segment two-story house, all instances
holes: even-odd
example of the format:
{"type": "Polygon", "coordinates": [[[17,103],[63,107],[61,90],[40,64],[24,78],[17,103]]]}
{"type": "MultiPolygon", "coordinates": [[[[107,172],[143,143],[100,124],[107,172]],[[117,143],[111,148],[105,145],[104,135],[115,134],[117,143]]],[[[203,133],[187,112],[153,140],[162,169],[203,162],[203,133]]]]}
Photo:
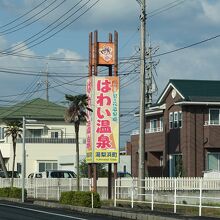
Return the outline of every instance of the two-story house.
{"type": "MultiPolygon", "coordinates": [[[[151,176],[186,176],[193,177],[202,176],[204,170],[216,170],[220,171],[220,81],[196,80],[170,80],[164,90],[155,104],[147,110],[145,116],[146,124],[145,137],[146,141],[145,146],[145,157],[146,175],[151,176]]],[[[138,164],[139,132],[137,131],[131,135],[131,140],[127,145],[127,150],[132,158],[132,175],[138,176],[138,164]]]]}
{"type": "MultiPolygon", "coordinates": [[[[23,117],[25,117],[25,128],[26,164],[26,176],[32,172],[39,172],[51,169],[68,169],[75,170],[76,149],[74,125],[64,121],[65,107],[39,98],[30,101],[24,102],[8,107],[0,107],[0,148],[8,170],[12,170],[12,165],[13,151],[11,137],[5,138],[4,134],[5,126],[6,126],[5,121],[12,120],[18,120],[22,121],[23,117]]],[[[80,155],[85,157],[86,145],[86,127],[84,123],[80,127],[79,137],[80,149],[80,155]]],[[[23,141],[23,137],[17,140],[16,161],[16,165],[15,170],[21,171],[22,153],[23,141]]]]}

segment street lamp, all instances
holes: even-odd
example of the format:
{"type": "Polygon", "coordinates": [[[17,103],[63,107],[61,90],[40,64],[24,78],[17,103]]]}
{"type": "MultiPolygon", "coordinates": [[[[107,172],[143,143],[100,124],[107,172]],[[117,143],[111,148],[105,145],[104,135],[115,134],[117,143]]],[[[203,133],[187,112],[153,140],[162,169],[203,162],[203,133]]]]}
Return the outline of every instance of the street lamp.
{"type": "Polygon", "coordinates": [[[25,162],[26,156],[25,142],[26,132],[26,122],[36,122],[36,120],[26,120],[26,119],[23,115],[23,140],[22,155],[22,202],[26,201],[25,200],[25,185],[26,169],[26,160],[25,162]]]}

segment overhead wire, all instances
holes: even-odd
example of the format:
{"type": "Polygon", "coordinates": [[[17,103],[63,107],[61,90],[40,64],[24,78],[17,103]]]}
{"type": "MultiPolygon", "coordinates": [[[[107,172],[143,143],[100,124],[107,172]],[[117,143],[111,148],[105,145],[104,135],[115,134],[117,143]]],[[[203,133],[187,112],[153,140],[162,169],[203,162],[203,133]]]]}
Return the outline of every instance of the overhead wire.
{"type": "MultiPolygon", "coordinates": [[[[39,39],[56,28],[58,26],[65,22],[65,20],[58,24],[58,25],[54,27],[52,26],[57,23],[70,12],[76,8],[83,0],[78,1],[76,4],[75,4],[67,11],[60,16],[54,21],[41,30],[35,34],[27,38],[18,44],[12,47],[8,48],[1,52],[5,52],[8,51],[13,52],[13,48],[17,50],[17,49],[22,48],[24,43],[27,45],[39,39]],[[38,35],[41,36],[34,40],[31,39],[33,39],[38,36],[38,35]],[[53,27],[52,29],[50,30],[50,29],[48,28],[53,27]],[[17,47],[21,45],[22,46],[18,48],[17,47]],[[43,34],[41,35],[39,34],[43,33],[45,33],[43,34]],[[46,33],[43,32],[45,31],[47,31],[46,33]],[[30,42],[28,41],[31,40],[33,40],[30,42]],[[46,30],[48,30],[49,29],[49,31],[46,30]]],[[[76,11],[72,14],[70,15],[74,15],[76,12],[76,11]]],[[[91,0],[87,0],[89,1],[91,0]]]]}
{"type": "MultiPolygon", "coordinates": [[[[43,35],[42,35],[34,40],[31,40],[33,41],[27,43],[24,48],[24,46],[21,47],[16,49],[11,50],[10,53],[15,53],[22,52],[35,46],[40,44],[54,36],[58,33],[60,32],[69,26],[94,7],[100,0],[97,0],[84,11],[74,19],[72,20],[64,26],[58,30],[56,31],[52,34],[42,40],[38,42],[33,44],[33,45],[26,47],[28,45],[32,43],[46,35],[48,33],[49,33],[56,28],[62,24],[74,15],[89,3],[92,0],[89,0],[85,3],[78,9],[72,14],[66,18],[66,19],[59,24],[57,25],[49,31],[48,31],[43,35]],[[23,47],[24,49],[22,49],[23,47]],[[21,50],[18,50],[19,49],[21,50]]],[[[4,51],[7,51],[7,49],[2,52],[4,55],[4,51]]],[[[81,2],[83,0],[79,1],[81,2]]]]}
{"type": "MultiPolygon", "coordinates": [[[[0,55],[2,53],[2,54],[16,56],[24,57],[32,59],[45,59],[50,60],[65,61],[76,61],[81,62],[86,61],[88,60],[72,59],[60,58],[52,57],[38,56],[34,56],[25,54],[21,54],[17,55],[19,54],[7,53],[8,54],[3,53],[0,51],[0,55]]],[[[172,4],[178,1],[174,1],[174,2],[167,4],[168,5],[172,4]]],[[[155,10],[150,13],[156,12],[156,10],[160,10],[158,9],[155,10]]],[[[164,6],[165,7],[164,5],[163,7],[159,9],[161,10],[164,6]]],[[[125,60],[127,59],[125,58],[124,58],[125,60]]]]}
{"type": "Polygon", "coordinates": [[[0,29],[10,25],[10,24],[14,23],[18,21],[22,18],[29,14],[35,10],[46,2],[48,1],[46,0],[43,1],[39,4],[37,5],[29,11],[28,11],[25,13],[21,15],[15,19],[14,19],[11,21],[5,24],[0,26],[0,29]]]}
{"type": "Polygon", "coordinates": [[[181,0],[177,0],[175,1],[170,3],[160,8],[156,9],[155,10],[150,12],[147,17],[148,19],[154,16],[162,13],[178,6],[184,3],[186,0],[183,0],[179,1],[181,0]],[[169,6],[170,5],[172,6],[169,6]]]}
{"type": "Polygon", "coordinates": [[[0,32],[0,36],[1,36],[13,33],[27,27],[43,18],[46,16],[47,16],[52,12],[54,11],[62,5],[66,0],[64,0],[56,6],[48,11],[47,11],[46,10],[52,5],[58,1],[56,0],[53,1],[53,2],[46,7],[44,8],[39,12],[35,14],[29,18],[22,22],[12,27],[0,32]],[[33,18],[34,18],[42,13],[44,11],[46,11],[46,12],[46,13],[35,19],[27,24],[24,23],[26,23],[32,19],[33,18]],[[26,24],[23,26],[21,25],[26,24]]]}

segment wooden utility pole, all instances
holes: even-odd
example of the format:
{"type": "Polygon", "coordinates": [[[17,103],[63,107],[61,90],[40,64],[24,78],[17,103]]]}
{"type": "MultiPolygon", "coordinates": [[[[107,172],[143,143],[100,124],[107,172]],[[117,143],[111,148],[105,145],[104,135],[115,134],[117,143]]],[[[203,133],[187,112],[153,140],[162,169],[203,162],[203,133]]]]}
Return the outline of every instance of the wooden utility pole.
{"type": "Polygon", "coordinates": [[[146,51],[145,46],[146,30],[146,14],[145,9],[146,5],[145,4],[145,0],[141,0],[140,2],[141,10],[141,14],[140,18],[141,22],[140,30],[141,34],[140,51],[140,79],[140,120],[139,149],[139,171],[138,175],[139,183],[139,193],[141,196],[141,200],[145,200],[143,195],[145,190],[144,189],[145,182],[143,181],[145,178],[145,65],[146,67],[145,61],[145,57],[146,51]]]}

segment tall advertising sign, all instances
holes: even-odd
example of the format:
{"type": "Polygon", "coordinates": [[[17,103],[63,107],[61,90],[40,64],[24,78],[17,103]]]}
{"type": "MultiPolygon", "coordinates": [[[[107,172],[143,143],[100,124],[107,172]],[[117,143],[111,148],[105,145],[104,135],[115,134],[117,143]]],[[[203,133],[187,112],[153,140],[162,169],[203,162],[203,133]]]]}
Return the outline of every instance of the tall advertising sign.
{"type": "MultiPolygon", "coordinates": [[[[87,129],[86,146],[86,162],[88,163],[92,163],[92,144],[93,140],[92,135],[92,114],[94,114],[90,111],[87,111],[87,124],[86,131],[87,129]]],[[[91,110],[92,108],[92,77],[88,77],[90,78],[87,81],[86,88],[86,92],[88,99],[88,106],[91,110]]]]}
{"type": "Polygon", "coordinates": [[[91,76],[87,83],[87,94],[90,100],[91,108],[93,110],[92,117],[89,118],[87,125],[87,163],[119,163],[119,78],[116,76],[110,76],[102,77],[92,76],[93,79],[91,83],[91,76]]]}

